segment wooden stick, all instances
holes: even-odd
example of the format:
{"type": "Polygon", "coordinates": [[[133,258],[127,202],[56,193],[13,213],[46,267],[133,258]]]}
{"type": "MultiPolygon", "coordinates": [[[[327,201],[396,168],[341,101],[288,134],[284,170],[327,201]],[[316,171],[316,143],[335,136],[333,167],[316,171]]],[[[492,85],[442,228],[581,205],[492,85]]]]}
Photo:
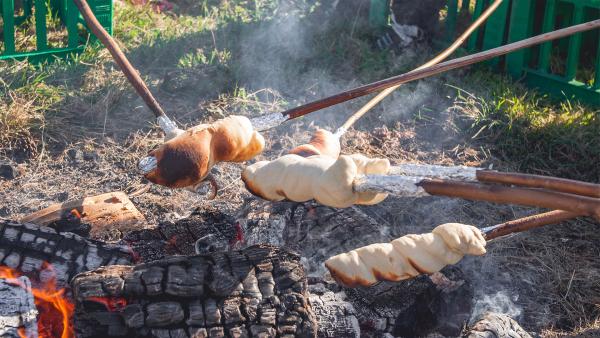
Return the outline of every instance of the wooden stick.
{"type": "Polygon", "coordinates": [[[103,44],[109,51],[115,61],[136,91],[141,96],[143,100],[156,117],[167,116],[138,73],[128,60],[115,41],[106,31],[96,18],[89,6],[86,0],[73,0],[81,13],[87,25],[92,32],[103,44]]]}
{"type": "Polygon", "coordinates": [[[488,170],[478,170],[476,173],[477,180],[481,182],[498,183],[509,184],[527,187],[540,188],[573,194],[591,197],[600,197],[600,184],[596,184],[561,178],[543,176],[538,175],[515,173],[507,173],[488,170]]]}
{"type": "Polygon", "coordinates": [[[510,221],[493,226],[481,229],[487,241],[503,236],[514,233],[516,233],[540,227],[546,225],[558,223],[581,216],[578,214],[566,211],[558,210],[548,212],[534,215],[510,221]]]}
{"type": "Polygon", "coordinates": [[[447,180],[433,179],[418,177],[375,175],[366,175],[356,179],[354,183],[354,190],[387,193],[403,196],[417,197],[430,195],[434,195],[505,204],[513,204],[569,211],[579,215],[590,216],[600,220],[600,199],[559,192],[528,188],[514,187],[509,187],[498,185],[488,185],[447,180]]]}
{"type": "MultiPolygon", "coordinates": [[[[476,19],[458,39],[444,51],[429,61],[418,68],[418,70],[426,68],[436,64],[442,61],[448,57],[462,45],[471,35],[474,31],[484,23],[499,6],[504,0],[495,0],[486,10],[483,14],[476,19]]],[[[342,134],[354,124],[360,118],[381,101],[395,90],[402,85],[396,85],[386,89],[381,92],[351,116],[341,127],[342,134]]]]}
{"type": "Polygon", "coordinates": [[[579,215],[590,216],[600,220],[600,200],[593,198],[552,191],[546,191],[537,189],[514,187],[509,187],[494,185],[485,185],[469,183],[438,180],[423,180],[418,185],[422,187],[426,192],[432,195],[440,195],[450,197],[456,197],[471,200],[477,200],[505,204],[514,204],[570,211],[579,215]]]}
{"type": "Polygon", "coordinates": [[[287,117],[288,120],[297,118],[318,110],[325,108],[394,86],[442,73],[451,70],[463,67],[487,60],[525,48],[578,33],[594,29],[600,27],[600,19],[588,22],[539,35],[503,46],[460,58],[455,59],[426,68],[420,70],[416,70],[349,90],[315,101],[288,110],[281,113],[282,115],[287,117]]]}
{"type": "Polygon", "coordinates": [[[435,179],[448,179],[474,182],[495,183],[550,190],[584,196],[600,198],[600,184],[591,183],[575,180],[546,176],[529,174],[505,172],[501,172],[473,167],[459,166],[447,166],[411,163],[403,163],[390,168],[388,175],[394,175],[411,176],[435,179]]]}

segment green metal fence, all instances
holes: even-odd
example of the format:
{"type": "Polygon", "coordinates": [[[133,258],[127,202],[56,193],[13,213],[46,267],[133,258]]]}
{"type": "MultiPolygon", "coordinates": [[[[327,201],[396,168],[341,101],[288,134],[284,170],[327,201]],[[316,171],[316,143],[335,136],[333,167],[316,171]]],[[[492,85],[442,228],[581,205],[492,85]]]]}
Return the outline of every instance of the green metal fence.
{"type": "MultiPolygon", "coordinates": [[[[596,30],[590,32],[582,33],[553,42],[549,42],[539,46],[516,52],[492,61],[491,64],[507,72],[516,78],[522,79],[527,84],[560,98],[573,96],[582,101],[600,107],[600,33],[596,30]]],[[[564,27],[600,18],[600,0],[505,0],[480,31],[469,40],[468,47],[471,51],[485,50],[564,27]]],[[[448,0],[448,18],[446,23],[450,39],[456,26],[456,17],[469,8],[473,8],[472,16],[473,20],[479,16],[490,1],[480,0],[470,1],[464,0],[459,11],[456,0],[448,0]]]]}
{"type": "MultiPolygon", "coordinates": [[[[64,57],[69,54],[81,52],[88,37],[85,23],[76,6],[72,0],[21,0],[18,4],[20,8],[16,11],[15,0],[0,0],[2,3],[0,7],[2,35],[0,35],[0,60],[7,59],[27,59],[32,62],[39,62],[57,57],[64,57]],[[50,44],[48,40],[48,13],[59,18],[62,34],[66,34],[66,41],[59,46],[50,44]],[[21,27],[23,31],[35,33],[35,47],[20,51],[16,44],[16,33],[21,27]],[[33,27],[22,27],[29,24],[33,27]],[[36,24],[31,25],[32,21],[36,24]]],[[[112,23],[113,11],[112,0],[88,0],[89,4],[99,21],[110,34],[112,34],[112,23]]]]}
{"type": "MultiPolygon", "coordinates": [[[[600,33],[596,30],[579,34],[535,47],[515,52],[503,57],[492,60],[488,64],[508,73],[529,85],[560,98],[575,96],[578,100],[600,107],[600,33]]],[[[505,0],[488,20],[469,40],[466,47],[471,52],[486,50],[560,28],[600,18],[600,0],[505,0]]],[[[448,44],[471,22],[481,15],[492,0],[448,0],[445,22],[445,39],[448,44]]],[[[374,14],[383,12],[372,12],[371,22],[376,23],[385,21],[374,14]]],[[[379,3],[371,8],[379,9],[381,0],[371,0],[379,3]]]]}

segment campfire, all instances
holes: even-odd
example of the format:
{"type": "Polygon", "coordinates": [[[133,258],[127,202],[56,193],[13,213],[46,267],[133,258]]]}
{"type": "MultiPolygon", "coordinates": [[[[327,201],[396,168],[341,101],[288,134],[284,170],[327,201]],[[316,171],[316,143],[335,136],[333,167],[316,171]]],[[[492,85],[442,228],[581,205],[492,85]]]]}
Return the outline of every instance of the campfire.
{"type": "Polygon", "coordinates": [[[140,159],[138,166],[145,180],[172,189],[184,188],[200,194],[210,184],[213,199],[219,190],[213,171],[222,162],[246,163],[262,153],[267,143],[261,132],[317,110],[386,89],[333,133],[320,128],[309,142],[280,157],[245,165],[239,177],[252,197],[236,212],[206,207],[174,222],[152,226],[124,192],[113,192],[53,205],[21,218],[19,222],[0,220],[0,291],[5,295],[0,313],[0,331],[5,336],[32,337],[369,337],[392,336],[412,337],[432,335],[478,337],[492,332],[517,337],[530,337],[513,319],[497,313],[473,313],[474,292],[469,275],[456,266],[465,256],[485,256],[487,243],[499,237],[579,217],[600,218],[600,186],[586,182],[460,166],[449,167],[411,163],[393,165],[388,158],[370,158],[361,154],[341,154],[340,137],[369,109],[400,85],[542,43],[600,27],[600,19],[442,63],[501,3],[496,0],[448,50],[416,70],[344,92],[282,112],[253,117],[232,115],[182,131],[169,119],[138,74],[116,44],[96,20],[85,0],[74,0],[90,28],[104,44],[153,113],[165,135],[165,142],[140,159]],[[376,221],[356,206],[380,204],[392,195],[406,197],[438,196],[551,209],[551,211],[490,226],[455,223],[429,224],[420,234],[382,235],[376,221]]]}

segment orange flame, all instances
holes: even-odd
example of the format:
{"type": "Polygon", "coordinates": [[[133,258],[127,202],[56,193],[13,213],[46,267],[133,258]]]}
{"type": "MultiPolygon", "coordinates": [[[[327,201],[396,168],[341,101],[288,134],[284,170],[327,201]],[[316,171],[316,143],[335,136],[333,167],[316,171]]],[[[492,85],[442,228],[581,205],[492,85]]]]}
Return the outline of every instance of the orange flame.
{"type": "MultiPolygon", "coordinates": [[[[34,287],[30,290],[33,295],[36,307],[39,313],[38,318],[38,334],[40,338],[53,338],[57,337],[64,338],[71,338],[75,337],[74,331],[71,320],[74,310],[74,305],[65,297],[65,288],[56,288],[56,277],[51,277],[45,284],[40,287],[34,287]]],[[[0,266],[0,278],[6,278],[10,279],[19,277],[23,274],[6,266],[0,266]]],[[[44,262],[42,269],[51,271],[53,276],[56,276],[51,265],[44,262]]],[[[21,329],[18,335],[25,337],[24,333],[21,329]]]]}

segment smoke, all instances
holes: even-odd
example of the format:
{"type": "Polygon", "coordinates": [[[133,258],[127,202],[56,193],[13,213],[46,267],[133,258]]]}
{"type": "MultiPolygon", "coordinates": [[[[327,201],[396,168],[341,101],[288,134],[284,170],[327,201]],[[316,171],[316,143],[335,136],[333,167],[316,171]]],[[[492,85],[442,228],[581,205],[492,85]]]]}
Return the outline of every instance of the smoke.
{"type": "MultiPolygon", "coordinates": [[[[416,52],[408,49],[399,55],[388,54],[389,69],[384,71],[378,63],[374,43],[374,35],[369,36],[367,21],[368,15],[366,11],[349,10],[343,2],[325,2],[315,5],[297,1],[282,1],[271,19],[258,23],[250,29],[241,32],[235,72],[238,84],[252,90],[267,88],[274,90],[287,100],[290,107],[302,104],[334,94],[366,83],[371,80],[393,76],[392,69],[406,64],[408,59],[415,61],[416,52]],[[373,76],[372,69],[382,76],[373,76]]],[[[420,84],[414,89],[405,88],[394,96],[394,100],[386,100],[386,115],[383,122],[393,122],[401,116],[414,111],[431,99],[432,87],[420,84]]],[[[320,127],[327,127],[331,130],[335,129],[367,100],[366,98],[328,108],[310,115],[310,120],[320,127]]],[[[382,105],[374,110],[381,110],[382,105]]]]}
{"type": "Polygon", "coordinates": [[[472,320],[477,318],[487,312],[491,312],[495,313],[504,314],[516,320],[520,316],[522,312],[521,308],[513,303],[518,301],[518,295],[510,296],[507,291],[499,291],[494,294],[479,294],[475,299],[472,315],[472,320]]]}

